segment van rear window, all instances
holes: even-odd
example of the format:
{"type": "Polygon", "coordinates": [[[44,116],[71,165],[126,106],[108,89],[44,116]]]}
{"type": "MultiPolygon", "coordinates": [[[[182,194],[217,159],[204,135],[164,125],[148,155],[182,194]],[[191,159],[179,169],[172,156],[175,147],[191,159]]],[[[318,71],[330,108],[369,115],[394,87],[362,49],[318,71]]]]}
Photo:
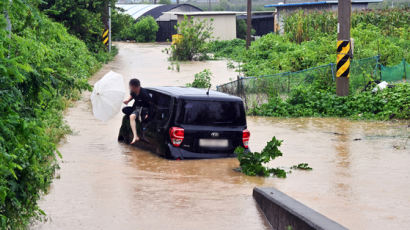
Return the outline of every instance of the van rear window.
{"type": "Polygon", "coordinates": [[[184,124],[197,125],[205,125],[228,126],[246,125],[246,120],[244,108],[242,102],[222,101],[212,101],[190,100],[182,100],[181,110],[177,119],[178,123],[184,124]]]}

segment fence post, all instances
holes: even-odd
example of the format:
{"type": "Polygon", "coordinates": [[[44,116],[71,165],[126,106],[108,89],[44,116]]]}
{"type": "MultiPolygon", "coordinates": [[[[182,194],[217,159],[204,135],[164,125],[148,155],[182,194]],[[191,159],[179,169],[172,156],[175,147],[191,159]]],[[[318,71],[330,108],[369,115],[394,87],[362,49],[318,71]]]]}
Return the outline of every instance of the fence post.
{"type": "Polygon", "coordinates": [[[332,77],[333,83],[335,81],[335,77],[334,68],[334,63],[330,63],[331,67],[332,77]]]}
{"type": "Polygon", "coordinates": [[[240,78],[241,77],[237,76],[237,89],[236,87],[237,91],[236,89],[236,95],[239,96],[240,96],[240,78]]]}
{"type": "Polygon", "coordinates": [[[403,61],[404,73],[404,79],[406,82],[407,78],[406,67],[406,62],[404,57],[403,59],[402,63],[403,61]]]}
{"type": "Polygon", "coordinates": [[[290,92],[290,75],[288,75],[288,95],[290,92]]]}
{"type": "Polygon", "coordinates": [[[382,70],[380,62],[380,55],[377,55],[377,65],[379,68],[379,73],[380,81],[382,81],[382,70]]]}

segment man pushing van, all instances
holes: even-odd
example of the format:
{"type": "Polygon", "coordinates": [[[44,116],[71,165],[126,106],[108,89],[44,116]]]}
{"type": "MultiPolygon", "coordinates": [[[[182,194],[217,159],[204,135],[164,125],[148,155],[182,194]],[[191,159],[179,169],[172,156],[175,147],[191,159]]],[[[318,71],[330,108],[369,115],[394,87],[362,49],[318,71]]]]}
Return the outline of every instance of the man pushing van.
{"type": "Polygon", "coordinates": [[[151,98],[147,90],[141,87],[139,80],[134,78],[129,81],[130,95],[128,99],[123,102],[127,105],[132,100],[134,100],[134,103],[132,107],[125,107],[123,110],[124,113],[130,116],[130,124],[132,131],[133,135],[133,139],[130,144],[133,144],[140,140],[139,139],[136,127],[136,121],[137,117],[141,122],[148,119],[149,110],[152,102],[151,98]]]}

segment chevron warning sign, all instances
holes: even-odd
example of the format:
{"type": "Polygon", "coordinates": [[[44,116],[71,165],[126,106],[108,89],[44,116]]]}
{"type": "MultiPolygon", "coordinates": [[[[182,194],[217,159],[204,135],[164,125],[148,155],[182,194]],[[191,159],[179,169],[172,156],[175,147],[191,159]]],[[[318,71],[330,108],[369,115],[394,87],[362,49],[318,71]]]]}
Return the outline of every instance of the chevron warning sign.
{"type": "Polygon", "coordinates": [[[108,45],[109,38],[108,37],[109,30],[108,29],[104,29],[102,36],[102,41],[104,45],[108,45]]]}
{"type": "Polygon", "coordinates": [[[337,58],[336,65],[337,69],[336,73],[336,77],[348,77],[350,76],[349,71],[350,73],[350,58],[349,54],[350,48],[350,41],[346,40],[341,40],[337,41],[337,58]]]}

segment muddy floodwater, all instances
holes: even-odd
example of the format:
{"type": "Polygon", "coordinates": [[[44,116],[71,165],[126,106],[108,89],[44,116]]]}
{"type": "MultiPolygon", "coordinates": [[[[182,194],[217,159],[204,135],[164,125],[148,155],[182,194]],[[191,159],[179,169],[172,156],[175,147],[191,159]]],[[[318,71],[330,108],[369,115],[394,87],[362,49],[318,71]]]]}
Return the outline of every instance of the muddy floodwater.
{"type": "MultiPolygon", "coordinates": [[[[83,98],[67,111],[66,120],[75,132],[60,144],[59,149],[62,155],[61,166],[48,194],[43,196],[39,206],[48,214],[48,222],[35,224],[32,229],[217,229],[269,229],[268,225],[252,198],[252,189],[256,186],[273,186],[334,220],[351,229],[410,229],[410,159],[409,122],[374,122],[352,121],[343,119],[309,118],[291,119],[248,117],[248,127],[251,132],[250,148],[258,152],[273,135],[284,141],[281,147],[284,156],[270,163],[271,166],[289,167],[297,163],[308,162],[314,171],[293,171],[286,179],[249,177],[232,170],[238,166],[237,159],[170,161],[134,147],[116,142],[122,114],[106,123],[96,120],[91,113],[90,93],[83,93],[83,98]]],[[[165,45],[118,43],[119,55],[94,76],[91,82],[95,82],[109,70],[113,70],[124,75],[126,81],[131,77],[138,77],[144,86],[182,85],[193,80],[194,74],[208,67],[214,74],[213,85],[220,84],[236,78],[236,72],[227,69],[225,61],[194,62],[180,64],[180,72],[168,70],[167,56],[162,51],[165,45]]]]}

